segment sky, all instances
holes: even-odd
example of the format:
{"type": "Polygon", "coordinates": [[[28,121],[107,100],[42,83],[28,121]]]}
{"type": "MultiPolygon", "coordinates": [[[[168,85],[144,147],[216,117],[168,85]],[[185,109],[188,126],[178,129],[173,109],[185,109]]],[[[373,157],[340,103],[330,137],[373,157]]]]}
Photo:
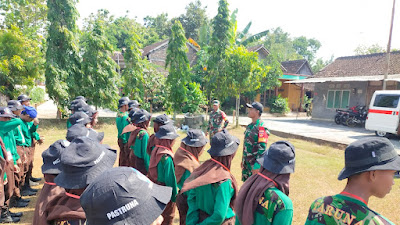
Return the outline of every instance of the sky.
{"type": "MultiPolygon", "coordinates": [[[[255,33],[270,29],[280,27],[292,37],[305,36],[309,38],[314,38],[320,41],[322,45],[317,53],[317,57],[321,57],[325,59],[354,55],[354,50],[360,45],[370,46],[375,43],[387,49],[393,0],[228,0],[230,11],[238,9],[238,31],[242,30],[251,20],[253,22],[249,33],[255,33]]],[[[80,16],[80,24],[84,18],[100,9],[107,9],[113,15],[117,17],[127,15],[131,18],[136,18],[138,22],[143,23],[143,18],[148,15],[153,16],[163,13],[168,13],[170,19],[185,13],[185,8],[192,0],[80,0],[77,6],[80,16]]],[[[392,48],[400,49],[400,1],[397,0],[392,39],[392,48]]],[[[208,18],[212,18],[217,14],[218,0],[201,0],[202,4],[207,7],[208,18]]]]}

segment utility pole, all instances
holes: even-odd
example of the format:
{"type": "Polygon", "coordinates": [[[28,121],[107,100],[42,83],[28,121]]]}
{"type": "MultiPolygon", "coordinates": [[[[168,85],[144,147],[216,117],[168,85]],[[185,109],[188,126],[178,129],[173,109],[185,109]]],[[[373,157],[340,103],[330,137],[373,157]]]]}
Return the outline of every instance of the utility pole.
{"type": "Polygon", "coordinates": [[[383,84],[383,90],[386,90],[387,86],[387,80],[390,67],[390,57],[391,43],[392,35],[393,25],[395,10],[395,4],[396,0],[393,0],[393,4],[392,13],[390,29],[389,35],[389,39],[387,47],[386,58],[386,70],[384,75],[383,84]]]}

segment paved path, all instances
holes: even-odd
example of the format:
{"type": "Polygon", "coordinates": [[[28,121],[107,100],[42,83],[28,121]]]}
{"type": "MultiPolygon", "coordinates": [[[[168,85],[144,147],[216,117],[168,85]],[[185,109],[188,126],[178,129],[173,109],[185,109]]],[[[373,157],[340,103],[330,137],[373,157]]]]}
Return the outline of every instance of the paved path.
{"type": "MultiPolygon", "coordinates": [[[[295,116],[291,117],[271,117],[271,115],[263,114],[262,118],[266,123],[269,129],[274,133],[281,136],[299,138],[323,144],[327,144],[344,149],[349,144],[354,141],[364,137],[370,137],[375,136],[374,132],[365,130],[366,129],[360,127],[350,128],[342,125],[338,125],[333,122],[319,121],[311,120],[308,118],[300,117],[296,118],[295,116]]],[[[38,106],[38,110],[39,118],[55,118],[56,116],[57,109],[52,100],[50,100],[38,106]]],[[[116,112],[106,109],[99,109],[99,117],[116,117],[116,112]]],[[[390,140],[400,152],[400,145],[399,138],[395,137],[391,137],[390,140]]],[[[240,117],[239,124],[244,126],[250,123],[251,119],[247,117],[240,117]]],[[[232,116],[228,116],[229,121],[232,123],[232,116]]],[[[183,115],[178,115],[177,118],[183,118],[183,115]]]]}

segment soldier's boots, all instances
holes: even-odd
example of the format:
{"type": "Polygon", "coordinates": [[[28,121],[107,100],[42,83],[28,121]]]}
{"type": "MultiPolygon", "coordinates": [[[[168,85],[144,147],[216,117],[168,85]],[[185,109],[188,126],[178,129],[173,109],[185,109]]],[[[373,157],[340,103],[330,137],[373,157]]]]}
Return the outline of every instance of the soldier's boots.
{"type": "Polygon", "coordinates": [[[1,212],[0,223],[15,223],[20,221],[20,217],[12,217],[10,212],[8,208],[2,208],[1,212]]]}

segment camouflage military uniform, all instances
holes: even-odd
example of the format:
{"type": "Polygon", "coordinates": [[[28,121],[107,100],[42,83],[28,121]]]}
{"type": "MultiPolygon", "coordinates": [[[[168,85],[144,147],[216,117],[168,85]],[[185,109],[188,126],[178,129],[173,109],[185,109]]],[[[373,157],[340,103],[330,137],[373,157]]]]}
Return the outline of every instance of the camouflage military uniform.
{"type": "Polygon", "coordinates": [[[222,110],[218,109],[217,111],[213,111],[210,115],[209,123],[207,131],[209,132],[210,136],[210,141],[214,134],[218,132],[219,129],[222,129],[227,127],[229,122],[226,115],[222,110]],[[224,121],[224,125],[223,123],[224,121]]]}
{"type": "Polygon", "coordinates": [[[244,140],[243,150],[242,167],[242,182],[246,181],[252,174],[252,170],[260,169],[260,165],[255,161],[263,154],[266,149],[269,132],[264,123],[261,119],[257,119],[256,123],[252,123],[248,125],[244,134],[245,135],[244,140]]]}
{"type": "Polygon", "coordinates": [[[372,210],[364,203],[360,201],[350,197],[344,195],[338,194],[339,195],[325,197],[318,199],[312,203],[309,212],[305,225],[373,225],[395,225],[384,217],[376,212],[372,210]]]}

